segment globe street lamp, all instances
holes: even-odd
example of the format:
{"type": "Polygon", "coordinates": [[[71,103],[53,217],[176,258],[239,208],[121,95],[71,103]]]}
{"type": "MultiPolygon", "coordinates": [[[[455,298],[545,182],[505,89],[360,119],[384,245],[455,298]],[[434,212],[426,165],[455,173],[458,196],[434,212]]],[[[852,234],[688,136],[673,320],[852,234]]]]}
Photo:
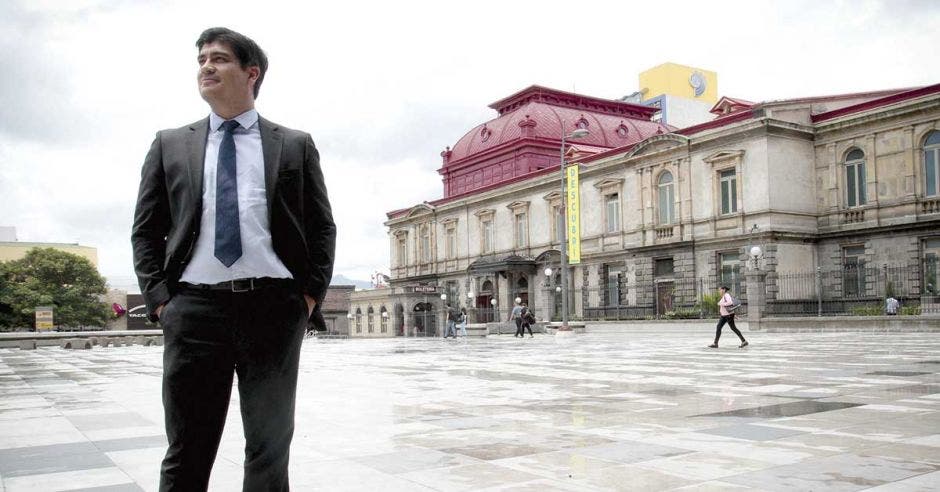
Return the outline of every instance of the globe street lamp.
{"type": "Polygon", "coordinates": [[[751,247],[749,251],[749,255],[753,263],[753,270],[760,270],[759,265],[759,261],[763,256],[763,252],[760,247],[755,245],[755,246],[751,247]]]}
{"type": "Polygon", "coordinates": [[[559,332],[572,330],[568,324],[568,240],[568,223],[566,177],[565,152],[566,139],[578,139],[586,137],[589,133],[586,129],[578,128],[571,133],[566,135],[563,124],[562,129],[563,129],[560,154],[560,163],[562,207],[562,211],[565,215],[564,228],[561,238],[561,255],[562,311],[562,324],[559,329],[559,332]]]}

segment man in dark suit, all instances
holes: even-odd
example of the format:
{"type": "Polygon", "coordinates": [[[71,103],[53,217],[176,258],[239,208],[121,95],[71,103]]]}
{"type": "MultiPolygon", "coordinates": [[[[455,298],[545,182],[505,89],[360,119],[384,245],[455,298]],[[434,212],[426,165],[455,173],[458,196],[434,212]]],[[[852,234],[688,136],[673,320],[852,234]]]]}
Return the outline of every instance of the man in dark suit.
{"type": "Polygon", "coordinates": [[[236,373],[245,438],[244,490],[288,490],[289,449],[294,427],[294,408],[300,348],[308,319],[322,302],[331,278],[335,245],[335,228],[317,151],[310,136],[260,118],[253,106],[267,68],[267,57],[255,42],[241,34],[221,27],[204,31],[198,39],[198,88],[211,110],[209,117],[181,128],[158,132],[143,166],[132,234],[135,268],[151,321],[159,320],[165,335],[163,398],[169,446],[161,468],[160,490],[205,490],[219,444],[236,373]]]}

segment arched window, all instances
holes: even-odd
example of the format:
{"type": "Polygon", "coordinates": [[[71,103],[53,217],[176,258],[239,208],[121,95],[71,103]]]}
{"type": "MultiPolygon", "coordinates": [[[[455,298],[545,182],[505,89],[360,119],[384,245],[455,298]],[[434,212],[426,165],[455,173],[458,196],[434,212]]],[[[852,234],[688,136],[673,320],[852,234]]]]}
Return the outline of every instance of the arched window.
{"type": "Polygon", "coordinates": [[[367,325],[368,333],[374,333],[374,310],[372,306],[369,306],[367,312],[368,316],[367,321],[367,325]]]}
{"type": "Polygon", "coordinates": [[[867,204],[866,191],[865,164],[865,157],[862,150],[855,148],[846,154],[845,163],[846,191],[846,207],[853,207],[861,206],[867,204]]]}
{"type": "Polygon", "coordinates": [[[940,131],[934,130],[929,133],[924,144],[924,158],[925,196],[929,197],[938,195],[940,191],[940,131]]]}
{"type": "Polygon", "coordinates": [[[675,211],[674,207],[675,197],[673,176],[670,172],[666,171],[660,174],[658,181],[658,216],[660,225],[667,225],[675,222],[675,211]]]}
{"type": "Polygon", "coordinates": [[[388,321],[389,315],[387,310],[385,306],[381,306],[380,311],[380,319],[381,333],[388,333],[388,321]]]}
{"type": "Polygon", "coordinates": [[[355,316],[356,329],[356,333],[361,333],[362,331],[362,313],[361,308],[356,307],[356,311],[355,316]]]}

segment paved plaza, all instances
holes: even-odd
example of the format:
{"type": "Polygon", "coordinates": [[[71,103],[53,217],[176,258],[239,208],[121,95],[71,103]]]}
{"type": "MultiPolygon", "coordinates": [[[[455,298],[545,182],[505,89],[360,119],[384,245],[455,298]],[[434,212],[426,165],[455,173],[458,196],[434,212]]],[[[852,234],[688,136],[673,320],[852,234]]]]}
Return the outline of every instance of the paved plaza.
{"type": "MultiPolygon", "coordinates": [[[[296,433],[292,450],[291,473],[293,490],[425,491],[502,490],[524,491],[579,490],[876,490],[907,491],[940,489],[940,337],[935,333],[852,333],[748,334],[753,345],[738,350],[732,333],[726,333],[720,350],[706,349],[711,334],[633,330],[621,333],[589,333],[564,342],[545,335],[521,340],[508,335],[477,339],[307,340],[303,347],[296,433]]],[[[75,490],[118,491],[155,490],[164,446],[160,385],[162,347],[133,346],[74,350],[46,347],[36,350],[0,349],[0,475],[4,490],[75,490]]],[[[233,401],[211,484],[212,491],[240,491],[243,444],[237,401],[233,401]]]]}

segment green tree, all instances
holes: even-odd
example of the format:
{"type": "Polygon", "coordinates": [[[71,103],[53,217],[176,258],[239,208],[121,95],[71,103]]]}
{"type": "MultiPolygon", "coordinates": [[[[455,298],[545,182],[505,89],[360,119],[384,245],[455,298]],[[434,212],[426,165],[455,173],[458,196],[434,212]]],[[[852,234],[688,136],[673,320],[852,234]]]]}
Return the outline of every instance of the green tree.
{"type": "Polygon", "coordinates": [[[0,264],[0,324],[7,327],[34,327],[36,306],[53,306],[55,325],[71,327],[103,326],[109,317],[108,305],[100,300],[100,296],[106,293],[106,284],[92,263],[84,257],[51,248],[34,248],[27,252],[24,258],[0,264]]]}

